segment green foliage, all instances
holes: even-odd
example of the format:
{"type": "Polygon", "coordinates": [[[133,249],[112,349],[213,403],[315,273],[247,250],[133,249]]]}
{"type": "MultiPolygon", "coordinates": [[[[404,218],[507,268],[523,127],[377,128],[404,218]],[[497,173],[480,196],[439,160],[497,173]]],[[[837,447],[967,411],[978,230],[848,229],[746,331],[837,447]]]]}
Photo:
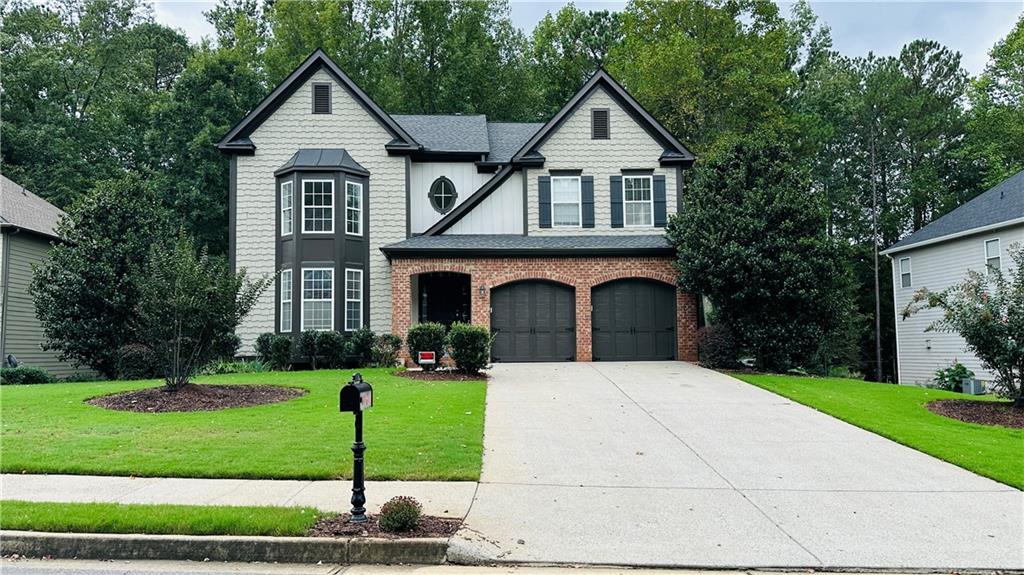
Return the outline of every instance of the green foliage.
{"type": "Polygon", "coordinates": [[[374,340],[372,350],[372,363],[374,367],[395,367],[399,362],[402,344],[402,338],[393,334],[380,334],[374,340]]]}
{"type": "Polygon", "coordinates": [[[348,362],[348,358],[350,354],[347,340],[341,333],[334,331],[317,332],[315,344],[318,355],[319,366],[328,369],[344,367],[348,362]]]}
{"type": "Polygon", "coordinates": [[[261,361],[245,361],[241,360],[227,361],[216,361],[208,365],[201,370],[201,375],[213,375],[243,373],[262,373],[270,370],[268,365],[261,361]]]}
{"type": "Polygon", "coordinates": [[[103,381],[103,377],[97,374],[89,372],[75,372],[61,379],[64,382],[72,383],[79,382],[92,382],[103,381]]]}
{"type": "Polygon", "coordinates": [[[697,334],[698,354],[701,365],[715,369],[726,369],[735,368],[738,364],[739,352],[735,338],[728,326],[719,324],[712,324],[699,329],[697,334]]]}
{"type": "MultiPolygon", "coordinates": [[[[413,360],[418,362],[418,352],[423,351],[435,351],[435,359],[438,363],[445,349],[446,337],[446,330],[444,325],[436,322],[424,322],[411,327],[406,338],[408,348],[413,360]]],[[[438,364],[420,366],[427,370],[435,369],[438,364]]]]}
{"type": "Polygon", "coordinates": [[[447,342],[457,369],[463,373],[472,374],[478,373],[489,364],[493,339],[489,330],[485,327],[456,322],[451,327],[447,336],[447,342]]]}
{"type": "Polygon", "coordinates": [[[138,341],[152,349],[157,358],[167,389],[174,391],[188,384],[196,371],[216,357],[218,351],[223,351],[226,341],[233,341],[230,337],[272,280],[268,276],[250,282],[244,269],[234,274],[222,258],[211,257],[205,247],[197,248],[194,241],[182,231],[172,246],[154,246],[147,264],[136,277],[139,295],[134,331],[138,341]]]}
{"type": "Polygon", "coordinates": [[[825,236],[825,213],[809,191],[807,173],[778,136],[761,134],[735,140],[730,146],[704,159],[683,217],[673,216],[667,230],[668,239],[677,248],[681,287],[690,292],[704,294],[713,304],[721,322],[730,328],[741,348],[755,355],[759,369],[779,371],[820,361],[822,370],[829,367],[829,358],[817,358],[823,343],[841,329],[851,307],[849,275],[842,244],[825,236]]]}
{"type": "Polygon", "coordinates": [[[171,229],[157,194],[139,178],[129,176],[118,180],[103,182],[87,196],[80,198],[57,227],[57,232],[66,242],[54,245],[47,262],[34,270],[31,290],[37,313],[43,327],[47,348],[57,351],[61,359],[84,365],[109,378],[116,376],[118,350],[126,344],[135,342],[133,328],[136,322],[139,293],[133,272],[144,266],[153,245],[166,241],[171,229]]]}
{"type": "Polygon", "coordinates": [[[0,368],[0,385],[15,385],[38,384],[51,383],[57,380],[43,368],[27,366],[20,366],[15,368],[0,368]]]}
{"type": "Polygon", "coordinates": [[[287,370],[291,366],[293,350],[293,341],[291,337],[267,332],[259,335],[255,343],[255,350],[260,361],[275,370],[287,370]]]}
{"type": "Polygon", "coordinates": [[[956,392],[961,392],[963,381],[969,378],[973,378],[975,374],[965,366],[955,361],[951,366],[936,371],[934,381],[936,387],[944,390],[956,392]]]}
{"type": "Polygon", "coordinates": [[[297,346],[297,354],[301,357],[308,361],[312,369],[318,369],[318,363],[321,357],[320,346],[320,336],[321,332],[317,330],[305,330],[299,336],[297,346]]]}
{"type": "Polygon", "coordinates": [[[117,378],[125,380],[155,379],[161,375],[161,367],[157,356],[152,349],[145,345],[137,343],[130,343],[119,348],[117,355],[117,378]]]}
{"type": "Polygon", "coordinates": [[[379,527],[382,531],[395,533],[410,531],[416,528],[422,513],[422,506],[416,499],[406,496],[395,496],[382,506],[378,518],[379,527]]]}
{"type": "Polygon", "coordinates": [[[995,373],[994,388],[997,393],[1014,401],[1014,407],[1024,409],[1024,344],[1024,281],[1024,251],[1018,243],[1009,246],[1014,271],[989,270],[986,275],[971,270],[964,281],[941,292],[931,292],[926,287],[916,292],[901,314],[905,318],[924,309],[935,309],[943,312],[943,317],[931,324],[927,329],[957,333],[965,340],[967,348],[981,361],[983,367],[995,373]]]}
{"type": "Polygon", "coordinates": [[[373,362],[373,348],[375,340],[375,335],[369,328],[361,328],[349,334],[347,341],[351,367],[369,367],[373,362]]]}

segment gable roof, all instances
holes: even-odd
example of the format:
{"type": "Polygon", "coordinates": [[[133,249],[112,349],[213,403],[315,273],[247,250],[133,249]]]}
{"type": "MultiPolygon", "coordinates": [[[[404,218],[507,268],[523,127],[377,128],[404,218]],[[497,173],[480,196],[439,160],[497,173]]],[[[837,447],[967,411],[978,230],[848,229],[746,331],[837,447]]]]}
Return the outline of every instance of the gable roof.
{"type": "Polygon", "coordinates": [[[479,154],[487,154],[489,150],[486,116],[480,115],[397,115],[391,116],[427,150],[442,152],[463,152],[479,154]]]}
{"type": "Polygon", "coordinates": [[[217,145],[220,150],[226,153],[251,153],[256,148],[248,137],[260,125],[285,101],[316,72],[322,69],[326,71],[372,116],[386,129],[393,138],[392,142],[388,144],[388,149],[401,150],[406,149],[413,150],[421,148],[419,143],[403,128],[366,95],[319,47],[248,114],[225,135],[217,145]]]}
{"type": "Polygon", "coordinates": [[[997,185],[889,247],[882,254],[891,254],[911,248],[940,242],[971,234],[1018,223],[1024,223],[1024,169],[997,185]]]}
{"type": "Polygon", "coordinates": [[[63,211],[4,176],[0,174],[0,227],[12,227],[37,233],[54,238],[58,238],[55,228],[60,218],[64,215],[63,211]]]}
{"type": "Polygon", "coordinates": [[[507,163],[511,161],[513,155],[535,134],[543,127],[544,123],[525,123],[489,122],[487,126],[490,152],[487,158],[487,163],[507,163]]]}

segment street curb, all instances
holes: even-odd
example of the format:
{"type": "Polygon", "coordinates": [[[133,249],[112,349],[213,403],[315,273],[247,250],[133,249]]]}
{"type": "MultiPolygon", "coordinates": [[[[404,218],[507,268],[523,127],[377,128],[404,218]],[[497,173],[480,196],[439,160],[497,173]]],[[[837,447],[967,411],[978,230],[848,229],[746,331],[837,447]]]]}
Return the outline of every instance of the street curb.
{"type": "Polygon", "coordinates": [[[56,533],[0,530],[0,554],[69,559],[170,560],[236,562],[322,563],[444,564],[449,540],[442,538],[424,538],[410,539],[220,536],[70,533],[56,533]]]}

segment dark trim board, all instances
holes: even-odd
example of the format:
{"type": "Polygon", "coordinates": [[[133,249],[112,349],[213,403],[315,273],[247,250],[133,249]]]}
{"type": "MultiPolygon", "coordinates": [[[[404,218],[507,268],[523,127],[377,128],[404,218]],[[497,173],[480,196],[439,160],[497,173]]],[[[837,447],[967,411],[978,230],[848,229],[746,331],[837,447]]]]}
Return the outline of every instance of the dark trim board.
{"type": "Polygon", "coordinates": [[[671,256],[675,255],[675,251],[672,247],[658,248],[452,248],[448,249],[426,248],[390,248],[386,246],[379,249],[388,257],[419,258],[467,257],[522,257],[526,258],[533,257],[541,258],[558,257],[621,257],[625,256],[650,257],[671,256]]]}
{"type": "Polygon", "coordinates": [[[237,157],[233,155],[229,158],[229,187],[228,210],[228,254],[229,266],[232,273],[236,273],[236,257],[237,241],[236,237],[237,207],[237,157]]]}
{"type": "Polygon", "coordinates": [[[507,165],[502,168],[490,179],[464,201],[424,232],[423,235],[437,235],[442,233],[452,226],[505,182],[510,177],[514,170],[511,166],[507,165]]]}

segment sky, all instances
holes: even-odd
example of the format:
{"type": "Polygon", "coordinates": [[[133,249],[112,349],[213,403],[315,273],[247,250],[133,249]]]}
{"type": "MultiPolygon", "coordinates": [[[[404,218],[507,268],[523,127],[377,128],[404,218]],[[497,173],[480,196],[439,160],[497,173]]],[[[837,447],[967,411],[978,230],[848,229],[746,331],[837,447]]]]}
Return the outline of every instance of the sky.
{"type": "MultiPolygon", "coordinates": [[[[835,49],[848,56],[865,56],[869,51],[881,56],[896,55],[904,44],[919,38],[935,40],[961,53],[963,67],[974,76],[983,70],[988,58],[988,52],[996,41],[1007,34],[1024,11],[1024,0],[954,2],[937,0],[912,2],[899,2],[876,0],[855,2],[843,1],[812,1],[811,5],[820,20],[831,28],[835,49]]],[[[212,35],[213,30],[201,13],[214,5],[213,1],[154,0],[154,16],[159,22],[183,30],[193,41],[212,35]]],[[[556,12],[566,1],[536,1],[510,0],[513,23],[528,33],[547,12],[556,12]]],[[[579,1],[574,4],[582,10],[622,10],[625,1],[579,1]]],[[[788,14],[792,3],[779,0],[784,13],[788,14]]]]}

